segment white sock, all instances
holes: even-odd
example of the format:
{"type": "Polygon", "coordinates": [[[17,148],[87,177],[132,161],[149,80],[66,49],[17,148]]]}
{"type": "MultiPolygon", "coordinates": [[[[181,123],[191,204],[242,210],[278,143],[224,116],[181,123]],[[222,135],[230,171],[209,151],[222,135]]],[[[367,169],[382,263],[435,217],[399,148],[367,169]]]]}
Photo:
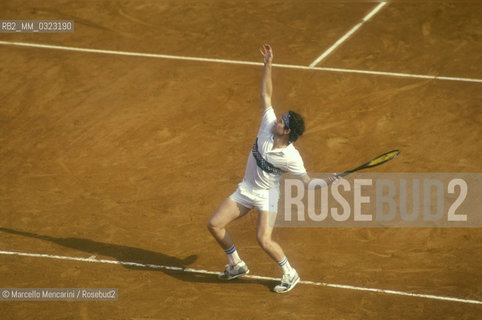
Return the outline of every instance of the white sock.
{"type": "Polygon", "coordinates": [[[228,257],[229,263],[231,265],[235,265],[242,261],[240,258],[234,245],[229,249],[225,250],[224,250],[228,257]]]}
{"type": "Polygon", "coordinates": [[[278,263],[282,269],[283,274],[291,274],[293,270],[293,269],[290,265],[286,256],[285,257],[281,262],[278,262],[278,263]]]}

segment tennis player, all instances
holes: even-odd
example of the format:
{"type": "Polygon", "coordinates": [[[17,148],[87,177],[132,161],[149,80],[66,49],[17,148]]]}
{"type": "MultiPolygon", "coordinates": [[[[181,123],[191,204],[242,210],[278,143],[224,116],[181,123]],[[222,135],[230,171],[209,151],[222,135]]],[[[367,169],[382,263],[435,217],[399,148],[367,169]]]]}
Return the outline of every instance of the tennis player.
{"type": "MultiPolygon", "coordinates": [[[[311,180],[305,169],[302,158],[293,144],[303,133],[305,129],[304,121],[301,115],[292,111],[284,114],[277,120],[271,103],[272,91],[272,65],[273,53],[271,47],[265,43],[260,50],[264,60],[264,68],[261,89],[261,100],[263,108],[263,115],[261,125],[248,160],[244,178],[234,193],[223,201],[208,221],[207,226],[209,230],[228,256],[229,263],[224,272],[219,275],[219,279],[230,280],[248,274],[249,270],[245,262],[240,258],[229,233],[226,228],[229,223],[247,214],[252,208],[257,207],[259,212],[257,227],[257,240],[262,249],[281,267],[283,273],[281,283],[275,286],[273,290],[278,293],[284,293],[293,289],[300,279],[296,270],[292,268],[283,250],[278,243],[272,240],[273,226],[271,222],[277,213],[277,206],[279,195],[279,180],[283,173],[288,172],[302,180],[306,186],[311,180]]],[[[336,179],[335,174],[322,181],[328,185],[336,179]]]]}

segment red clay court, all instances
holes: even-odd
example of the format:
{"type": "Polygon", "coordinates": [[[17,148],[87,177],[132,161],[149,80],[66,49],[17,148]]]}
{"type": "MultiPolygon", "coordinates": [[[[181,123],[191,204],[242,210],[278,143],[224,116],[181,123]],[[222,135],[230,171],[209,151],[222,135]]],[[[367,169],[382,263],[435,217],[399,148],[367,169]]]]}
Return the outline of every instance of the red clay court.
{"type": "Polygon", "coordinates": [[[219,203],[232,192],[243,177],[246,161],[261,118],[259,91],[263,63],[257,48],[266,41],[274,47],[273,102],[277,115],[293,108],[305,116],[308,131],[296,144],[309,172],[340,172],[391,149],[402,149],[401,155],[389,165],[377,167],[373,172],[481,172],[482,110],[482,3],[477,1],[393,1],[381,6],[378,2],[296,1],[27,1],[13,0],[0,3],[1,20],[74,20],[74,33],[0,33],[0,276],[1,288],[118,288],[118,301],[0,301],[1,319],[461,319],[479,319],[482,312],[482,234],[479,228],[281,228],[274,232],[304,282],[284,296],[270,292],[281,272],[256,243],[256,210],[232,225],[231,231],[240,253],[250,267],[252,276],[226,283],[215,276],[228,261],[204,225],[219,203]]]}

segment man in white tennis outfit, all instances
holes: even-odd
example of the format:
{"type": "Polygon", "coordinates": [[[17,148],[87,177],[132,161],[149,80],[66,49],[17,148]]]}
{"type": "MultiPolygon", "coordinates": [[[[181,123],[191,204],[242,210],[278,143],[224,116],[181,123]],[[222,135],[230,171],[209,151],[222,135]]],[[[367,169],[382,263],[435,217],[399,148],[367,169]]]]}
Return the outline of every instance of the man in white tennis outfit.
{"type": "MultiPolygon", "coordinates": [[[[297,113],[290,111],[277,119],[271,104],[272,88],[272,79],[271,74],[273,54],[270,46],[265,44],[260,50],[264,60],[264,69],[261,90],[262,107],[264,112],[261,125],[249,157],[243,181],[238,185],[238,189],[229,197],[222,202],[209,220],[207,226],[211,233],[227,254],[229,262],[224,272],[219,275],[219,279],[230,280],[248,274],[249,270],[245,262],[241,260],[237,252],[232,239],[226,228],[229,223],[247,214],[252,208],[257,207],[259,211],[257,227],[257,240],[262,249],[275,261],[281,266],[283,274],[281,283],[274,287],[273,291],[280,293],[288,292],[298,283],[300,279],[295,269],[291,267],[280,245],[272,240],[273,225],[269,222],[276,216],[279,193],[279,181],[283,173],[288,172],[300,178],[307,186],[312,179],[308,175],[304,167],[303,160],[293,144],[303,133],[305,129],[303,118],[297,113]]],[[[328,184],[337,178],[333,175],[322,182],[328,184]]]]}

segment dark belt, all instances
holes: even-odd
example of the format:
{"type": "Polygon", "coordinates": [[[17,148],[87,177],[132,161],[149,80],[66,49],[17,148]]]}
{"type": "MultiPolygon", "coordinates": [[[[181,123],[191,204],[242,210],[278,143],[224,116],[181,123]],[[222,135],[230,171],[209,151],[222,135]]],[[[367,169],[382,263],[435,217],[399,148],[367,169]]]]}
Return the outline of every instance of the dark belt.
{"type": "Polygon", "coordinates": [[[285,171],[273,165],[262,157],[262,156],[258,149],[258,138],[256,138],[256,140],[252,148],[252,153],[256,161],[258,167],[262,169],[264,171],[268,173],[281,175],[287,171],[285,171]]]}

